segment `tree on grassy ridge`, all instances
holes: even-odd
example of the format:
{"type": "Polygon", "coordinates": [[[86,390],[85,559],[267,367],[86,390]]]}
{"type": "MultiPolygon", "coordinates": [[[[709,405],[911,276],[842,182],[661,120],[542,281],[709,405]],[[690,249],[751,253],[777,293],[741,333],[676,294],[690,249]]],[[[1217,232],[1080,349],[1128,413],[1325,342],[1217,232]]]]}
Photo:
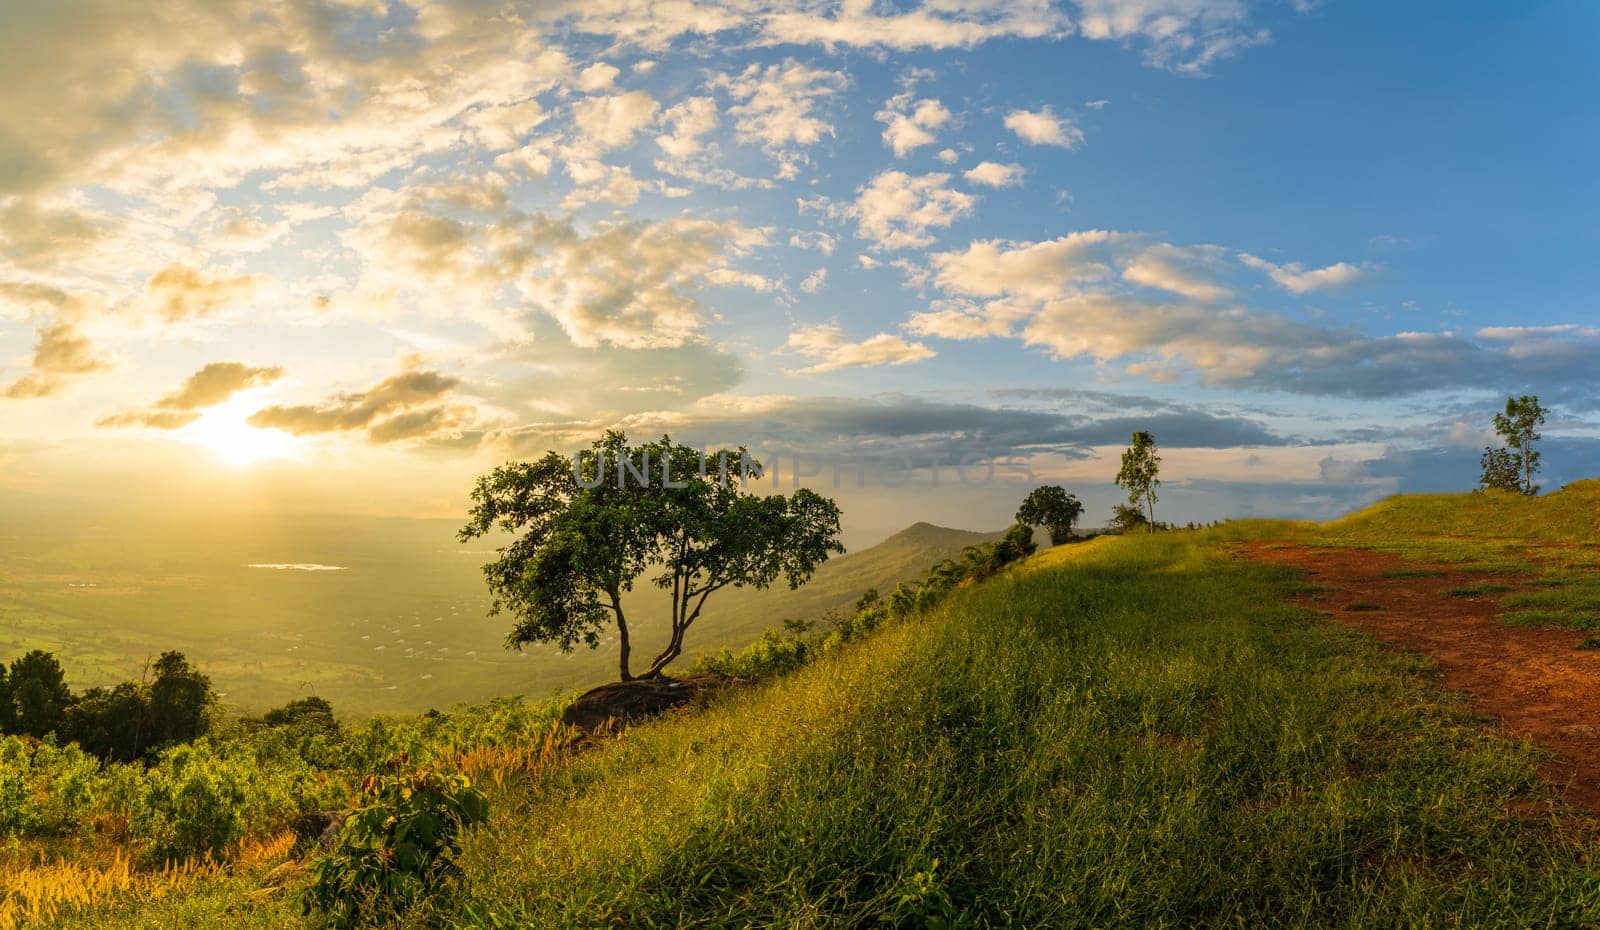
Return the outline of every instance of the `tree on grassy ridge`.
{"type": "Polygon", "coordinates": [[[1128,492],[1128,499],[1131,506],[1144,508],[1147,512],[1149,530],[1153,532],[1155,528],[1153,505],[1158,499],[1154,489],[1160,485],[1159,470],[1161,461],[1153,434],[1146,431],[1137,431],[1132,434],[1130,447],[1123,453],[1116,483],[1128,492]]]}
{"type": "Polygon", "coordinates": [[[1016,524],[1030,526],[1045,526],[1049,531],[1053,545],[1059,545],[1070,541],[1073,528],[1083,511],[1083,505],[1075,496],[1059,486],[1049,485],[1034,489],[1025,499],[1016,514],[1016,524]]]}
{"type": "Polygon", "coordinates": [[[802,488],[788,496],[744,491],[744,481],[762,477],[763,466],[743,448],[704,455],[665,436],[657,442],[631,446],[622,432],[610,431],[572,460],[552,451],[537,461],[507,464],[478,479],[469,523],[459,533],[463,541],[499,530],[516,536],[483,571],[494,596],[491,613],[509,610],[516,619],[507,646],[551,641],[566,652],[583,643],[595,649],[606,626],[616,624],[621,680],[632,680],[630,631],[621,598],[647,570],[658,572],[649,580],[671,594],[671,638],[641,677],[655,677],[682,652],[686,631],[700,616],[710,595],[726,587],[766,588],[783,577],[793,589],[808,580],[818,565],[845,549],[838,543],[839,509],[833,501],[802,488]]]}
{"type": "Polygon", "coordinates": [[[1547,412],[1535,395],[1507,398],[1504,411],[1494,415],[1493,422],[1495,431],[1504,441],[1505,447],[1486,447],[1481,460],[1482,470],[1481,485],[1485,488],[1500,488],[1532,496],[1538,493],[1540,487],[1533,483],[1534,475],[1539,471],[1541,455],[1533,446],[1543,438],[1538,429],[1546,422],[1547,412]]]}

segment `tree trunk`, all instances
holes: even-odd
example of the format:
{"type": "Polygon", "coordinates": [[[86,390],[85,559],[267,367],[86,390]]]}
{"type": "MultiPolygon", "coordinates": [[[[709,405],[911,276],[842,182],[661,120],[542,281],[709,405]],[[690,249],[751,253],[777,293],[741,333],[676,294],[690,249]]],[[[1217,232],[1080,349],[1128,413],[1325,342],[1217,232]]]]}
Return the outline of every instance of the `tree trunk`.
{"type": "Polygon", "coordinates": [[[613,610],[616,617],[619,636],[619,652],[620,680],[625,682],[633,679],[630,670],[630,657],[631,647],[627,623],[620,602],[620,597],[614,592],[611,597],[613,610]]]}
{"type": "Polygon", "coordinates": [[[1148,514],[1148,532],[1154,533],[1156,528],[1153,513],[1153,500],[1147,492],[1146,498],[1148,514]]]}

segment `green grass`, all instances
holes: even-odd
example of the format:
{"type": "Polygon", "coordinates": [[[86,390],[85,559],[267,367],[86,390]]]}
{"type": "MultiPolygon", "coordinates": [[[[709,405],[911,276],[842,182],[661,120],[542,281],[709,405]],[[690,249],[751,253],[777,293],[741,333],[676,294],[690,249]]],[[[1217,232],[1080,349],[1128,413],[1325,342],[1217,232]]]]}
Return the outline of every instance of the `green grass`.
{"type": "Polygon", "coordinates": [[[1485,583],[1446,589],[1443,593],[1447,596],[1455,598],[1474,598],[1500,594],[1514,590],[1513,586],[1496,583],[1485,583]]]}
{"type": "MultiPolygon", "coordinates": [[[[1487,730],[1461,704],[1429,685],[1423,659],[1389,653],[1284,601],[1301,582],[1288,571],[1225,557],[1229,531],[1104,539],[1046,552],[995,580],[960,591],[929,615],[899,623],[789,676],[728,696],[694,716],[640,725],[599,748],[495,789],[490,823],[469,833],[454,892],[406,924],[471,927],[1225,927],[1566,926],[1600,922],[1600,882],[1589,860],[1595,837],[1589,821],[1566,816],[1536,772],[1537,753],[1487,730]]],[[[292,907],[285,897],[245,898],[247,880],[104,910],[82,918],[82,927],[282,926],[292,907]]]]}
{"type": "Polygon", "coordinates": [[[1222,559],[1191,535],[1122,539],[1043,556],[1025,570],[974,590],[922,621],[891,629],[850,652],[689,720],[639,728],[616,746],[501,800],[490,826],[470,839],[460,908],[494,926],[796,926],[872,925],[1042,926],[1476,925],[1600,919],[1600,882],[1585,868],[1586,839],[1552,819],[1518,817],[1517,803],[1545,797],[1528,748],[1491,736],[1424,683],[1415,660],[1382,655],[1369,643],[1283,605],[1284,573],[1222,559]]]}

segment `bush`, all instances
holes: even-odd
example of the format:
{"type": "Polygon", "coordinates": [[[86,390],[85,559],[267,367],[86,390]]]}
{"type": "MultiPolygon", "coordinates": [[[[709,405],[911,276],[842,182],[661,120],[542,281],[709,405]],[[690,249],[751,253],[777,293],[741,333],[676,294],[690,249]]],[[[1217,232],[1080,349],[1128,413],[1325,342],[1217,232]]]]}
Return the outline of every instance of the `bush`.
{"type": "Polygon", "coordinates": [[[243,816],[250,773],[239,770],[196,746],[183,746],[164,755],[159,765],[150,770],[143,793],[134,806],[130,825],[134,833],[145,841],[148,859],[157,863],[218,854],[244,837],[246,823],[243,816]]]}
{"type": "Polygon", "coordinates": [[[319,858],[312,867],[313,881],[302,900],[306,914],[321,913],[337,927],[351,927],[385,912],[400,912],[435,893],[443,879],[455,871],[453,856],[459,852],[458,835],[462,828],[487,819],[488,799],[463,776],[440,774],[419,769],[409,773],[370,776],[362,783],[363,804],[348,815],[332,853],[319,858]]]}

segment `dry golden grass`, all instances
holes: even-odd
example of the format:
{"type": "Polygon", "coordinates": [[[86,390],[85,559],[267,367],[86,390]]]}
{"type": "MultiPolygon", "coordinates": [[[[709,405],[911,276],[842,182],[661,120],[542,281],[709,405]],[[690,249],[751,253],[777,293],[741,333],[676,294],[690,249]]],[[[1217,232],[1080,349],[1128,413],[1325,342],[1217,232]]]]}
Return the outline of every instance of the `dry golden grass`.
{"type": "Polygon", "coordinates": [[[296,842],[292,832],[287,831],[273,838],[247,843],[224,861],[208,858],[170,864],[159,870],[141,871],[135,867],[128,851],[117,851],[107,863],[99,864],[66,861],[18,868],[0,875],[0,930],[15,930],[71,911],[92,908],[129,893],[153,901],[234,870],[284,857],[296,842]]]}

